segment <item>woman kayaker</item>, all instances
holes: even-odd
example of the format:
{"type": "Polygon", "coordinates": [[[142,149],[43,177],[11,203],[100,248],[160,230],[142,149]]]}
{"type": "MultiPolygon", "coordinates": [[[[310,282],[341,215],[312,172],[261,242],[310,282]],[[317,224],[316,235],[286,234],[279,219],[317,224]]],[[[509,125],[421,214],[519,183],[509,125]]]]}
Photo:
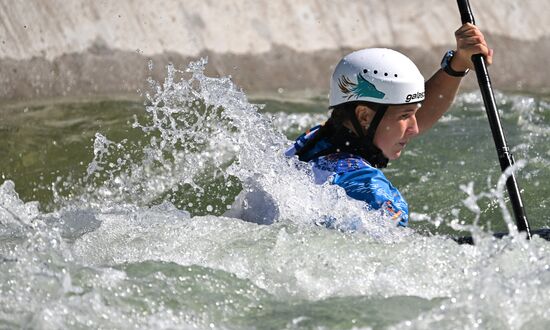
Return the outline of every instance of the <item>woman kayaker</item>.
{"type": "Polygon", "coordinates": [[[455,32],[456,50],[446,52],[441,63],[441,68],[426,82],[415,64],[406,56],[394,50],[379,48],[358,50],[342,58],[334,70],[330,83],[329,107],[332,111],[329,119],[322,125],[316,126],[300,136],[286,153],[289,157],[298,156],[300,160],[311,163],[316,182],[321,183],[328,181],[344,188],[348,196],[365,202],[369,209],[376,210],[393,219],[401,226],[406,226],[410,217],[407,203],[400,193],[384,175],[380,169],[386,167],[388,161],[397,159],[411,139],[431,128],[449,108],[455,97],[462,78],[473,68],[472,55],[483,54],[490,65],[493,51],[488,48],[482,33],[475,25],[465,24],[455,32]]]}

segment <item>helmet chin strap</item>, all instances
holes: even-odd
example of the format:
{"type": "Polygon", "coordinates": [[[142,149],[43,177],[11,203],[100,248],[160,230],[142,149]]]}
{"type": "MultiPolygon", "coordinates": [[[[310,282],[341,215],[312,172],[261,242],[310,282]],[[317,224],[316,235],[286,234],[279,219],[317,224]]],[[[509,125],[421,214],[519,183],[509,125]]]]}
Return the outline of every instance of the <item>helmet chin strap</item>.
{"type": "Polygon", "coordinates": [[[361,149],[365,151],[367,160],[373,167],[382,168],[386,167],[389,160],[378,147],[374,145],[374,136],[379,125],[389,106],[387,105],[381,105],[374,109],[375,114],[367,130],[366,134],[363,133],[363,129],[355,113],[355,109],[349,114],[350,120],[360,140],[364,142],[364,144],[361,149]]]}

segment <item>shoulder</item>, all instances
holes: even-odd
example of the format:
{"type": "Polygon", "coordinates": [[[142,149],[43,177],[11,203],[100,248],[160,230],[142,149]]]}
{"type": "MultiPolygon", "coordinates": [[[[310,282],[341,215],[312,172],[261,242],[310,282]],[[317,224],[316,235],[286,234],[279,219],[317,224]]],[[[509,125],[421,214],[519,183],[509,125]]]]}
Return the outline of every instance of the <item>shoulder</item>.
{"type": "Polygon", "coordinates": [[[392,195],[392,190],[396,190],[395,189],[389,180],[385,176],[382,171],[369,165],[356,167],[355,169],[353,165],[348,167],[346,171],[337,172],[333,179],[332,183],[339,185],[345,188],[352,188],[362,193],[370,193],[378,195],[392,195]]]}
{"type": "Polygon", "coordinates": [[[316,183],[321,184],[327,181],[334,184],[339,184],[333,180],[341,177],[345,174],[354,172],[362,169],[367,171],[376,169],[372,168],[369,163],[362,158],[358,156],[347,153],[334,153],[329,155],[321,156],[310,161],[315,178],[316,183]]]}
{"type": "Polygon", "coordinates": [[[335,175],[334,174],[332,183],[341,186],[345,190],[347,195],[355,199],[365,201],[371,208],[376,210],[380,209],[384,215],[398,221],[400,226],[406,226],[408,222],[408,204],[397,189],[391,183],[380,170],[371,166],[335,175]]]}
{"type": "Polygon", "coordinates": [[[314,162],[316,167],[333,172],[341,175],[347,173],[355,172],[359,170],[368,171],[366,172],[373,170],[377,171],[377,169],[373,168],[369,163],[362,158],[358,156],[352,154],[346,153],[335,153],[317,158],[314,162]]]}
{"type": "Polygon", "coordinates": [[[332,183],[340,186],[344,188],[348,195],[356,199],[368,201],[373,207],[378,208],[388,200],[400,203],[405,203],[403,198],[399,192],[379,169],[369,166],[336,174],[332,177],[332,183]]]}

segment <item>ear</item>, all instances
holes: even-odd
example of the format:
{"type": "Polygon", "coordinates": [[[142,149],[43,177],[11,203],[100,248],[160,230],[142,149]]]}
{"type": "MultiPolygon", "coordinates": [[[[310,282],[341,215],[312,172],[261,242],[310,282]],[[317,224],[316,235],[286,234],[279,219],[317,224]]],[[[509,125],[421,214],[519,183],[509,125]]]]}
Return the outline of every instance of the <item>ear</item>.
{"type": "Polygon", "coordinates": [[[368,107],[364,105],[358,105],[355,110],[355,114],[359,122],[362,127],[368,127],[372,120],[374,116],[375,112],[371,109],[368,107]]]}

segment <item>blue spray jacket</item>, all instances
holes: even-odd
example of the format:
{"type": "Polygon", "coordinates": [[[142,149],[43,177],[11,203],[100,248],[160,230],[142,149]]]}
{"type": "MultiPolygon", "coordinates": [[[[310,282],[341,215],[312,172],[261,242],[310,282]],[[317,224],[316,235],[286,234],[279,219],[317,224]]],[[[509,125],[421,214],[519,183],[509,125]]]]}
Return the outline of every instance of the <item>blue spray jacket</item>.
{"type": "MultiPolygon", "coordinates": [[[[390,182],[379,169],[373,167],[365,160],[361,157],[353,154],[340,152],[314,158],[310,161],[317,185],[328,181],[341,187],[345,190],[348,196],[366,203],[370,209],[379,210],[386,216],[388,216],[397,221],[399,226],[407,226],[409,217],[408,212],[408,204],[399,192],[390,182]]],[[[316,126],[296,139],[295,143],[285,154],[289,157],[294,156],[316,132],[320,126],[316,126]]],[[[326,139],[321,139],[308,154],[316,154],[320,151],[331,146],[326,139]]]]}

